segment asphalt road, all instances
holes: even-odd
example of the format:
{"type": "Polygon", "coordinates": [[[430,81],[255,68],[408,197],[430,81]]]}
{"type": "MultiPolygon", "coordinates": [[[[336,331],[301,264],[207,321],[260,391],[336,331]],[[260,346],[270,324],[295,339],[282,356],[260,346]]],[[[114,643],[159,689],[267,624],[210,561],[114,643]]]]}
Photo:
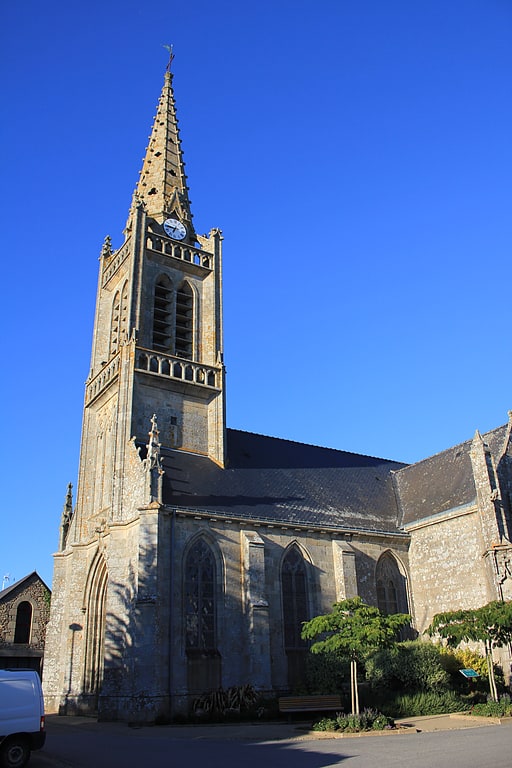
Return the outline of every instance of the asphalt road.
{"type": "Polygon", "coordinates": [[[409,765],[419,768],[512,768],[512,727],[499,725],[432,732],[365,736],[357,738],[321,738],[298,736],[293,738],[261,740],[257,727],[248,734],[232,737],[232,731],[218,729],[178,729],[171,727],[148,727],[132,729],[125,725],[73,722],[66,718],[64,723],[48,722],[47,744],[44,749],[31,755],[30,768],[156,768],[162,766],[181,768],[325,768],[344,765],[348,768],[398,768],[409,765]]]}

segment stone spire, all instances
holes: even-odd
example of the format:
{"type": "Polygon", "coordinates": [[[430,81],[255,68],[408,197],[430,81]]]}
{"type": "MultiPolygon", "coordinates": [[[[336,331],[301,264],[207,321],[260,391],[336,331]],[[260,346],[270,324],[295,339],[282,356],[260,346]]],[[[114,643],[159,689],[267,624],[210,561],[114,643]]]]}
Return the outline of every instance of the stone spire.
{"type": "Polygon", "coordinates": [[[72,490],[73,486],[70,482],[67,488],[67,492],[65,502],[63,508],[61,519],[60,539],[59,548],[61,551],[65,548],[69,529],[73,514],[73,509],[72,490]]]}
{"type": "Polygon", "coordinates": [[[173,56],[170,50],[170,58],[150,137],[135,193],[136,198],[144,202],[148,216],[157,220],[160,224],[168,217],[173,215],[185,224],[189,233],[193,233],[192,220],[188,190],[175,107],[173,87],[173,75],[170,70],[173,56]]]}

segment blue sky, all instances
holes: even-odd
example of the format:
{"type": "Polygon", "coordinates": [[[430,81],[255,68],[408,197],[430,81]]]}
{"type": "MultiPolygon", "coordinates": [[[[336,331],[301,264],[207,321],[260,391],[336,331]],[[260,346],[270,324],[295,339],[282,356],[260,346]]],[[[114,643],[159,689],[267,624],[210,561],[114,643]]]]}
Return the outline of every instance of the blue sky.
{"type": "Polygon", "coordinates": [[[50,583],[66,484],[76,483],[84,382],[88,374],[99,251],[106,233],[119,245],[163,80],[167,42],[175,45],[175,92],[196,228],[202,233],[217,225],[224,233],[224,303],[229,426],[304,442],[413,462],[504,423],[512,406],[510,336],[512,153],[512,4],[507,0],[266,0],[255,3],[200,0],[144,4],[130,0],[76,3],[30,1],[3,8],[0,38],[4,75],[2,136],[4,361],[1,382],[1,499],[0,576],[20,578],[35,569],[50,583]]]}

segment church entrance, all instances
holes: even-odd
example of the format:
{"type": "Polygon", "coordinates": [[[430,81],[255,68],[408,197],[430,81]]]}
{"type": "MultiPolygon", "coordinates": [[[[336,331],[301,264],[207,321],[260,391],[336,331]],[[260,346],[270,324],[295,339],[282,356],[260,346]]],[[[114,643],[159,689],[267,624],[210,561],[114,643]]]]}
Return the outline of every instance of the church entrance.
{"type": "Polygon", "coordinates": [[[104,558],[100,556],[92,566],[90,575],[87,604],[86,635],[85,658],[83,693],[90,709],[97,710],[98,706],[98,699],[103,682],[106,606],[107,584],[107,570],[104,558]]]}

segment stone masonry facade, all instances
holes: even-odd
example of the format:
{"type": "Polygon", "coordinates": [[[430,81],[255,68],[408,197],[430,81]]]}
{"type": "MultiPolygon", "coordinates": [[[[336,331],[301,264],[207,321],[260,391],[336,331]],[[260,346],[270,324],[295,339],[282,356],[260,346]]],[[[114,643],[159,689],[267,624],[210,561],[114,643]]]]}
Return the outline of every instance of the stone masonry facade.
{"type": "MultiPolygon", "coordinates": [[[[415,632],[422,634],[438,611],[478,606],[495,599],[512,599],[512,414],[507,424],[414,465],[227,429],[222,308],[222,233],[214,227],[207,236],[195,233],[174,102],[173,77],[168,68],[121,246],[114,250],[108,236],[101,251],[90,373],[86,385],[78,485],[75,503],[69,487],[63,512],[59,550],[56,554],[43,683],[48,711],[96,713],[102,719],[146,721],[188,713],[194,697],[206,691],[249,683],[272,695],[300,688],[307,649],[299,634],[302,621],[329,610],[334,602],[355,595],[387,612],[410,612],[415,632]]],[[[12,632],[12,619],[0,611],[1,632],[12,632]]],[[[500,655],[506,676],[510,674],[510,648],[500,655]]]]}
{"type": "Polygon", "coordinates": [[[32,666],[40,671],[44,651],[47,626],[50,616],[51,591],[35,572],[0,592],[0,663],[3,667],[16,666],[32,666]]]}

